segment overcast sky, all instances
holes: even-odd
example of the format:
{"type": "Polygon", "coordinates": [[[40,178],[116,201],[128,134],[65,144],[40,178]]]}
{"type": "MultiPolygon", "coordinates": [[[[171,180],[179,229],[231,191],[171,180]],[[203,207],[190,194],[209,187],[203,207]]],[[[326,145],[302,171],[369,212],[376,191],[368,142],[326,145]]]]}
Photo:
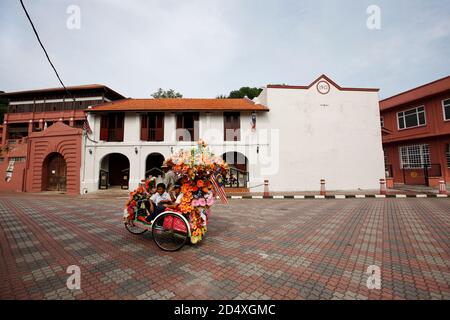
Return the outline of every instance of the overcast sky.
{"type": "MultiPolygon", "coordinates": [[[[446,76],[450,74],[450,0],[444,0],[352,0],[271,1],[261,0],[70,0],[24,0],[41,38],[66,85],[73,85],[97,83],[104,84],[126,96],[138,98],[148,97],[159,88],[174,88],[186,97],[213,97],[243,86],[263,86],[269,83],[299,85],[307,85],[324,72],[341,86],[380,88],[382,98],[446,76]],[[370,5],[377,5],[381,10],[381,30],[370,30],[366,24],[369,15],[365,12],[370,5]],[[67,8],[71,5],[79,6],[81,12],[80,29],[69,29],[67,8]]],[[[0,90],[12,91],[59,86],[58,82],[35,38],[18,0],[0,0],[0,90]]]]}

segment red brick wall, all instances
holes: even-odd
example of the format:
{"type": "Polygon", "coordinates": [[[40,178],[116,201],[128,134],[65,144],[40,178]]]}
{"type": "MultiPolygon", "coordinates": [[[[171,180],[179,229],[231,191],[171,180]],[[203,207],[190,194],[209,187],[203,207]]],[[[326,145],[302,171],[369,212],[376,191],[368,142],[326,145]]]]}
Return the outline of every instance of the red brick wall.
{"type": "MultiPolygon", "coordinates": [[[[443,137],[435,137],[427,139],[410,140],[386,144],[383,147],[387,156],[387,164],[392,165],[393,169],[394,183],[404,183],[404,179],[403,172],[401,168],[399,149],[400,146],[418,144],[429,144],[430,158],[431,164],[440,164],[441,166],[442,176],[448,184],[450,181],[450,170],[447,166],[446,155],[446,149],[447,144],[450,144],[450,136],[445,136],[443,137]]],[[[407,183],[409,182],[421,183],[420,178],[415,179],[410,176],[407,179],[407,183]]]]}
{"type": "MultiPolygon", "coordinates": [[[[430,160],[432,164],[440,164],[443,178],[449,183],[450,181],[450,170],[447,166],[446,155],[446,147],[450,142],[450,121],[444,119],[442,101],[450,98],[450,90],[430,97],[420,98],[412,102],[395,107],[380,112],[384,119],[384,128],[390,131],[390,133],[383,133],[383,147],[388,157],[387,163],[393,166],[394,183],[404,183],[404,177],[403,172],[400,167],[399,146],[417,144],[428,144],[430,151],[430,160]],[[421,106],[425,107],[426,126],[398,130],[397,113],[402,111],[421,106]]],[[[418,177],[416,182],[413,177],[409,176],[407,182],[420,183],[421,177],[418,177]]],[[[383,102],[381,106],[383,109],[383,102]]]]}
{"type": "Polygon", "coordinates": [[[23,180],[26,162],[15,162],[14,167],[12,178],[9,182],[5,182],[6,172],[9,162],[6,156],[4,161],[0,163],[0,191],[14,191],[19,192],[23,191],[23,184],[24,180],[23,180]]]}
{"type": "Polygon", "coordinates": [[[43,165],[44,161],[48,155],[54,152],[60,153],[66,162],[67,168],[67,193],[74,194],[79,194],[80,190],[81,145],[81,129],[72,128],[60,122],[50,127],[45,131],[31,134],[29,138],[29,155],[27,163],[26,191],[31,192],[38,192],[43,190],[43,165]]]}
{"type": "Polygon", "coordinates": [[[449,92],[430,98],[420,99],[412,103],[385,111],[382,111],[380,115],[384,117],[384,127],[393,132],[383,136],[383,143],[387,143],[401,140],[416,139],[428,137],[436,135],[450,135],[450,121],[445,121],[443,113],[442,100],[450,98],[450,89],[449,92]],[[426,122],[426,126],[398,130],[397,117],[397,113],[403,111],[420,106],[425,106],[426,122]]]}

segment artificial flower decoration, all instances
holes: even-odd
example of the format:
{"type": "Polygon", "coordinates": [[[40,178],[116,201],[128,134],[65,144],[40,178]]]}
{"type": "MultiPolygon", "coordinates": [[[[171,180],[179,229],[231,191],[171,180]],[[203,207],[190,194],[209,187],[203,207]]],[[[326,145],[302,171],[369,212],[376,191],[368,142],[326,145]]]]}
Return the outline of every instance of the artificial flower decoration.
{"type": "MultiPolygon", "coordinates": [[[[137,208],[137,205],[140,201],[147,200],[150,195],[151,191],[155,188],[156,184],[156,179],[157,178],[153,177],[146,180],[137,188],[132,192],[130,192],[130,199],[125,203],[126,210],[128,214],[124,214],[124,218],[130,220],[134,219],[135,215],[140,208],[137,208]]],[[[145,205],[141,202],[141,208],[145,205]]]]}
{"type": "MultiPolygon", "coordinates": [[[[179,209],[183,215],[185,215],[189,222],[191,230],[191,242],[194,244],[202,240],[206,233],[207,229],[207,224],[214,201],[214,188],[211,179],[214,176],[219,185],[224,178],[228,177],[229,173],[229,168],[227,163],[220,157],[213,154],[209,149],[205,141],[199,140],[197,146],[188,150],[180,150],[169,157],[164,163],[168,167],[174,172],[181,185],[181,190],[183,197],[179,209]]],[[[149,196],[156,184],[154,180],[146,180],[144,186],[138,187],[135,191],[130,193],[130,199],[126,205],[128,214],[127,219],[133,219],[136,213],[139,208],[136,208],[138,201],[149,196]]]]}
{"type": "Polygon", "coordinates": [[[211,181],[212,176],[227,177],[229,172],[229,167],[222,158],[214,155],[203,140],[199,140],[197,147],[189,150],[181,150],[170,157],[164,163],[172,169],[179,179],[182,185],[181,191],[184,195],[179,209],[187,216],[191,227],[191,243],[197,243],[202,240],[207,230],[206,226],[208,220],[208,216],[211,211],[210,208],[214,203],[213,188],[211,181]]]}

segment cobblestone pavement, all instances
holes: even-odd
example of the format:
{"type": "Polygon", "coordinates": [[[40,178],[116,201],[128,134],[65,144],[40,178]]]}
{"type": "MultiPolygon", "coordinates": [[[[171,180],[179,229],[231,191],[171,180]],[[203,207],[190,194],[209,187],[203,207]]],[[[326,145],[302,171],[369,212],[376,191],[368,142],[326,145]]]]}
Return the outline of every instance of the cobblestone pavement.
{"type": "Polygon", "coordinates": [[[0,299],[298,299],[450,299],[450,199],[359,199],[337,200],[231,200],[229,206],[217,205],[214,209],[206,239],[198,246],[185,246],[180,252],[168,253],[160,251],[153,242],[149,233],[139,236],[128,233],[121,222],[123,199],[85,199],[78,197],[22,195],[0,195],[0,299]],[[65,270],[71,265],[78,265],[81,269],[81,290],[69,290],[66,286],[68,275],[65,270]],[[381,290],[367,288],[367,268],[373,264],[381,268],[381,290]]]}

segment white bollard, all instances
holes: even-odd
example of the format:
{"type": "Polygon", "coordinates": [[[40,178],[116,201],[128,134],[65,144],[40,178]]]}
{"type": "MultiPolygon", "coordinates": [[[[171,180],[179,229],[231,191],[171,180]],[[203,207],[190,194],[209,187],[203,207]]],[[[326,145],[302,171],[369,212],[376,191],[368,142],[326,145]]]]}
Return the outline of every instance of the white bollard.
{"type": "Polygon", "coordinates": [[[321,179],[320,182],[321,186],[320,187],[320,195],[321,195],[325,196],[326,194],[326,184],[325,179],[321,179]]]}
{"type": "Polygon", "coordinates": [[[387,192],[386,187],[386,180],[384,179],[380,179],[380,194],[382,195],[386,195],[387,192]]]}
{"type": "Polygon", "coordinates": [[[444,180],[439,180],[439,194],[442,194],[447,195],[446,184],[444,180]]]}

